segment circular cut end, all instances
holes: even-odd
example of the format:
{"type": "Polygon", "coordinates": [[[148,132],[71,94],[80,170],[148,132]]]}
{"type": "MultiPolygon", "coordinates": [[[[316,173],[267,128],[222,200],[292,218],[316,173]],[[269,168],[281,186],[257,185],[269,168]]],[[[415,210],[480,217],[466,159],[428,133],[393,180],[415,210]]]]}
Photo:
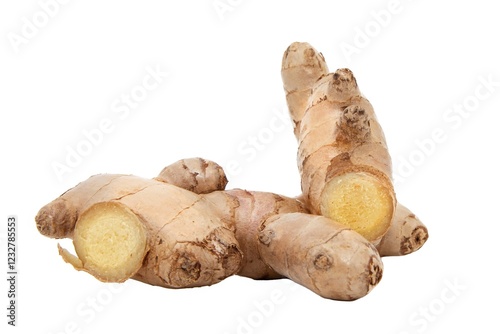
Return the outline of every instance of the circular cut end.
{"type": "Polygon", "coordinates": [[[392,191],[386,187],[374,176],[364,173],[356,173],[348,173],[335,177],[327,183],[323,191],[321,201],[321,214],[330,218],[353,229],[370,241],[374,241],[382,237],[389,228],[392,218],[394,210],[394,199],[392,191]]]}
{"type": "Polygon", "coordinates": [[[75,250],[83,265],[83,269],[102,281],[111,282],[122,282],[135,274],[141,267],[146,251],[147,240],[143,225],[139,219],[130,209],[123,205],[115,202],[105,202],[95,204],[85,211],[80,217],[76,224],[73,240],[75,250]]]}

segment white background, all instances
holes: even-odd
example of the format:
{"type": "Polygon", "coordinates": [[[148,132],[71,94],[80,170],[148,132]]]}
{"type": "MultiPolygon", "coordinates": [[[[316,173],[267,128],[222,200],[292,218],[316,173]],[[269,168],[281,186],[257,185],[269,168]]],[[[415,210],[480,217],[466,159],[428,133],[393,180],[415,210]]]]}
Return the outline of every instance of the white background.
{"type": "Polygon", "coordinates": [[[498,133],[500,102],[500,57],[498,12],[491,1],[261,1],[255,0],[153,1],[3,1],[0,7],[1,170],[1,252],[6,275],[6,224],[8,215],[18,216],[18,327],[7,326],[7,281],[0,280],[1,331],[31,333],[106,333],[113,332],[202,333],[392,333],[495,332],[499,331],[497,301],[500,297],[498,286],[499,182],[498,133]],[[295,159],[296,143],[288,119],[280,75],[281,57],[287,46],[295,40],[309,42],[324,54],[331,70],[347,66],[355,72],[361,90],[373,104],[384,129],[393,158],[398,198],[421,218],[429,228],[430,240],[420,251],[405,257],[386,258],[383,281],[367,296],[354,302],[329,301],[288,281],[256,281],[236,276],[210,287],[179,290],[164,289],[130,281],[120,285],[104,284],[64,263],[57,254],[56,241],[39,235],[33,220],[39,208],[79,182],[96,173],[128,173],[152,178],[166,165],[185,157],[201,156],[218,162],[226,168],[231,188],[271,191],[294,197],[301,192],[295,159]],[[122,97],[138,91],[149,69],[169,73],[130,110],[123,109],[122,97]],[[90,147],[85,146],[86,134],[98,128],[103,120],[108,123],[107,133],[90,147]],[[87,150],[84,156],[67,164],[68,153],[78,148],[87,150]],[[56,165],[68,167],[62,174],[54,171],[56,165]]]}

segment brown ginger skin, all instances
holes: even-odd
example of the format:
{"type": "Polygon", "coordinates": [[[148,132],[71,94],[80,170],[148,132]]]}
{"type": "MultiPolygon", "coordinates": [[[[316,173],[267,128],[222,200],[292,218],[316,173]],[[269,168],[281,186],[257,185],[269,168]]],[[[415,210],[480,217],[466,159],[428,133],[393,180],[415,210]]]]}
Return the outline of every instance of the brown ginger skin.
{"type": "Polygon", "coordinates": [[[341,300],[354,300],[369,293],[379,282],[382,276],[382,263],[374,246],[357,233],[343,225],[334,222],[324,216],[309,215],[308,219],[304,219],[304,213],[289,213],[271,217],[261,226],[259,236],[259,249],[263,260],[275,270],[285,276],[301,284],[325,298],[341,300]]]}
{"type": "Polygon", "coordinates": [[[428,239],[428,232],[426,227],[415,214],[414,214],[407,208],[401,204],[398,204],[391,226],[378,245],[377,248],[381,256],[398,256],[407,255],[420,249],[428,239]]]}
{"type": "Polygon", "coordinates": [[[198,194],[204,194],[219,190],[224,190],[228,182],[225,174],[221,166],[212,161],[200,158],[189,158],[180,160],[164,168],[155,179],[167,183],[175,185],[198,194]]]}

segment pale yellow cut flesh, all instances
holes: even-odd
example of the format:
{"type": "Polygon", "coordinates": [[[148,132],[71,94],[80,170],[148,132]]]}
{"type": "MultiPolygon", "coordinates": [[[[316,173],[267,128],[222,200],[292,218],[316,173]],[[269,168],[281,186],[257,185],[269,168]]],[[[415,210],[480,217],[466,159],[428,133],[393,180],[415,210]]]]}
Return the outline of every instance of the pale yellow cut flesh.
{"type": "Polygon", "coordinates": [[[394,208],[394,201],[391,190],[383,186],[377,178],[365,173],[347,173],[340,176],[335,177],[330,180],[325,187],[321,199],[321,214],[349,227],[359,233],[370,241],[374,241],[382,237],[389,228],[393,214],[394,208]]]}
{"type": "Polygon", "coordinates": [[[83,265],[83,269],[104,281],[113,282],[121,282],[132,276],[140,269],[146,250],[147,238],[142,223],[134,213],[124,205],[114,202],[98,203],[92,206],[82,214],[75,227],[73,242],[77,254],[83,265]]]}

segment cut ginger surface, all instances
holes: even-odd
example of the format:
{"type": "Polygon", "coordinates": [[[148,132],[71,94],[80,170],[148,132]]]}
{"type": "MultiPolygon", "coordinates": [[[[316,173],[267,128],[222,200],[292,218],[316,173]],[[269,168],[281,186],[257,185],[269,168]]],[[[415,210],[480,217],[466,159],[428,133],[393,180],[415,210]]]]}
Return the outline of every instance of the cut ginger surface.
{"type": "Polygon", "coordinates": [[[75,250],[85,269],[92,273],[98,273],[101,279],[113,281],[123,281],[132,275],[141,267],[146,247],[146,235],[142,224],[137,216],[130,210],[124,206],[114,202],[97,203],[82,214],[74,232],[74,242],[75,250]]]}
{"type": "Polygon", "coordinates": [[[383,186],[373,176],[363,173],[348,173],[336,177],[332,179],[327,183],[323,192],[321,206],[321,213],[326,216],[355,230],[369,240],[375,240],[381,237],[387,230],[391,223],[391,219],[393,215],[393,199],[390,192],[383,186]]]}

